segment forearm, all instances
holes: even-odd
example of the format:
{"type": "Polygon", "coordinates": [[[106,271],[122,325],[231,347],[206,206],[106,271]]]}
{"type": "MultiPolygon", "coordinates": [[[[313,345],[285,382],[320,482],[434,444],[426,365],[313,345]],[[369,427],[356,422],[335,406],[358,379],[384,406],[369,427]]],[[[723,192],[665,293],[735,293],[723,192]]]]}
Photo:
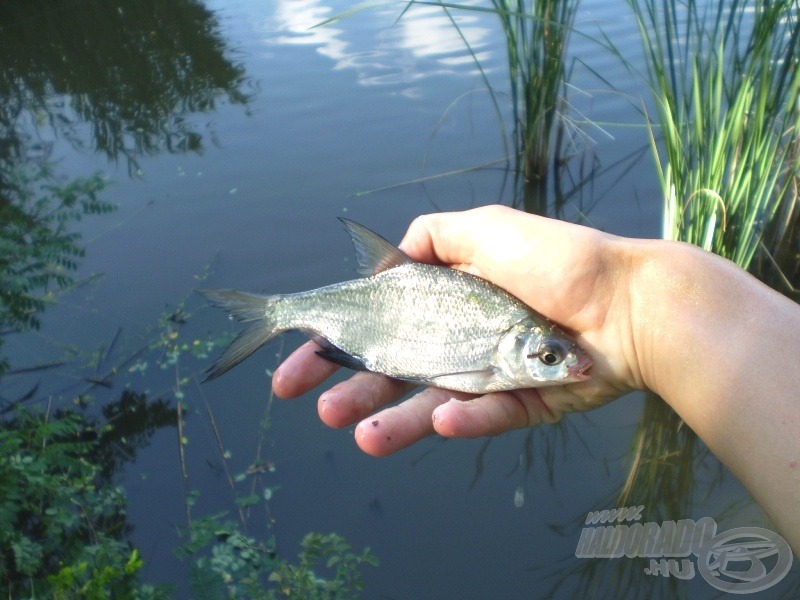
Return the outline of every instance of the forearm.
{"type": "Polygon", "coordinates": [[[667,401],[725,465],[742,481],[796,551],[800,548],[800,306],[757,281],[731,263],[694,247],[666,242],[650,242],[634,251],[638,267],[631,287],[635,343],[645,385],[667,401]]]}

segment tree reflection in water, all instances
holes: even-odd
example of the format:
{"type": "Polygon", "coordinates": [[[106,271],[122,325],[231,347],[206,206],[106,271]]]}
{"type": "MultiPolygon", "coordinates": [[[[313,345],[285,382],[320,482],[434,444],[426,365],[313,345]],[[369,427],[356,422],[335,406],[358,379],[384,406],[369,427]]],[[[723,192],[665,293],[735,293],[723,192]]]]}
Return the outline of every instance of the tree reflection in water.
{"type": "MultiPolygon", "coordinates": [[[[0,352],[7,336],[39,327],[44,309],[75,284],[74,273],[85,250],[74,223],[85,216],[111,212],[115,206],[101,198],[107,180],[101,175],[75,179],[59,173],[52,139],[64,139],[77,150],[105,155],[111,161],[125,160],[129,173],[136,173],[138,157],[163,153],[200,153],[210,132],[199,130],[190,116],[215,109],[222,103],[245,105],[249,102],[244,67],[231,59],[214,14],[197,1],[50,2],[48,0],[0,2],[0,352]]],[[[43,391],[41,385],[58,365],[12,365],[0,354],[0,415],[4,420],[2,444],[8,455],[0,464],[0,520],[4,523],[0,557],[0,588],[4,595],[65,595],[113,590],[127,598],[141,561],[125,540],[130,528],[125,515],[125,495],[116,482],[123,464],[134,459],[137,449],[147,446],[156,430],[177,424],[176,411],[167,402],[128,390],[114,393],[109,379],[93,382],[79,374],[86,366],[76,365],[80,388],[43,391]],[[23,373],[31,382],[22,394],[3,384],[23,373]],[[101,416],[91,416],[77,407],[91,396],[101,407],[101,416]],[[48,407],[42,412],[26,408],[34,403],[48,407]]]]}
{"type": "MultiPolygon", "coordinates": [[[[165,3],[152,0],[144,2],[5,2],[0,5],[0,250],[0,331],[6,332],[39,326],[39,314],[53,298],[52,292],[69,286],[83,249],[70,223],[85,215],[110,212],[114,206],[98,199],[105,182],[100,176],[70,180],[57,173],[48,136],[65,139],[78,149],[105,154],[112,162],[124,157],[131,172],[136,170],[136,157],[164,152],[201,152],[205,138],[189,117],[194,113],[212,111],[222,102],[247,105],[245,68],[231,60],[214,15],[200,3],[189,0],[165,3]]],[[[0,362],[0,374],[9,366],[0,362]]]]}

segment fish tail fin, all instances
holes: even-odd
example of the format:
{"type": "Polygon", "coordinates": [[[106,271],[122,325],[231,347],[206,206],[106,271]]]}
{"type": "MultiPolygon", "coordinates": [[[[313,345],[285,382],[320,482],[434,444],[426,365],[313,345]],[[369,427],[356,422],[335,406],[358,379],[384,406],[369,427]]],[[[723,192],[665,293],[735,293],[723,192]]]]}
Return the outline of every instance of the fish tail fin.
{"type": "Polygon", "coordinates": [[[220,376],[238,364],[249,356],[261,346],[283,330],[278,325],[274,309],[276,297],[263,296],[230,290],[200,290],[200,292],[214,304],[228,311],[242,322],[255,322],[242,331],[227,348],[207,372],[204,382],[212,380],[220,376]]]}

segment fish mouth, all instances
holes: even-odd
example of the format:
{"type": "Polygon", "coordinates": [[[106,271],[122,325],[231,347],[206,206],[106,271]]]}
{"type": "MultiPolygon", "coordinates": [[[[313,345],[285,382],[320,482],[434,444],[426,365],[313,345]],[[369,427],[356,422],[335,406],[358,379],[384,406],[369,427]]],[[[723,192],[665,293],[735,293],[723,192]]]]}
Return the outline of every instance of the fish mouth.
{"type": "Polygon", "coordinates": [[[575,365],[568,367],[568,375],[571,381],[577,382],[589,380],[591,376],[587,373],[592,368],[593,362],[588,356],[580,356],[575,365]]]}

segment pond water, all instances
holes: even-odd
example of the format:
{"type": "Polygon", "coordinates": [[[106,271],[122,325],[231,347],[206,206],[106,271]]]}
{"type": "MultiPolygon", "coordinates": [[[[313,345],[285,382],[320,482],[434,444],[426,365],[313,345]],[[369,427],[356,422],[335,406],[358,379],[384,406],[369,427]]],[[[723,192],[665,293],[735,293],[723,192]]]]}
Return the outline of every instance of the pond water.
{"type": "MultiPolygon", "coordinates": [[[[27,105],[7,90],[4,111],[30,152],[51,158],[56,174],[70,179],[102,172],[109,184],[99,195],[118,209],[71,224],[86,251],[75,277],[82,283],[45,310],[36,333],[8,336],[3,347],[12,369],[65,361],[51,369],[11,375],[0,381],[2,399],[18,398],[37,385],[30,404],[92,396],[100,406],[127,389],[184,406],[181,432],[173,424],[156,430],[120,473],[128,498],[132,542],[142,551],[146,581],[175,584],[177,597],[190,597],[187,566],[172,554],[187,523],[186,493],[193,493],[192,518],[226,511],[237,520],[236,498],[269,495],[246,512],[247,532],[260,540],[274,534],[279,555],[294,557],[306,532],[337,532],[357,550],[369,545],[381,566],[361,568],[368,598],[516,598],[567,597],[596,580],[598,598],[614,595],[613,568],[627,560],[623,578],[645,598],[658,593],[711,597],[720,593],[698,575],[687,581],[643,574],[649,560],[576,558],[586,513],[611,508],[628,472],[631,444],[643,412],[643,398],[634,394],[588,415],[569,415],[563,424],[486,440],[427,440],[386,459],[368,458],[354,445],[353,428],[329,430],[316,417],[316,391],[289,403],[270,397],[269,373],[302,338],[294,333],[274,341],[225,377],[200,387],[202,373],[221,347],[199,358],[180,348],[231,337],[239,327],[192,292],[200,286],[289,293],[354,277],[351,244],[335,217],[348,216],[397,242],[415,215],[515,200],[497,115],[473,59],[441,8],[419,5],[397,20],[404,3],[378,5],[322,27],[313,26],[351,6],[342,0],[180,2],[29,3],[5,6],[5,62],[32,91],[27,105]],[[271,468],[234,481],[254,463],[271,468]]],[[[645,85],[596,41],[601,28],[635,65],[641,49],[635,23],[622,3],[583,1],[571,41],[571,115],[585,140],[572,164],[576,177],[598,165],[600,172],[564,206],[564,216],[619,235],[659,237],[661,204],[640,107],[649,105],[645,85]]],[[[694,491],[684,519],[714,518],[721,529],[771,526],[734,479],[709,456],[696,465],[694,491]]],[[[506,89],[505,41],[493,15],[461,12],[457,20],[495,88],[506,89]]],[[[796,564],[774,594],[795,590],[800,580],[796,564]]],[[[644,506],[644,521],[665,520],[655,507],[644,506]]]]}

